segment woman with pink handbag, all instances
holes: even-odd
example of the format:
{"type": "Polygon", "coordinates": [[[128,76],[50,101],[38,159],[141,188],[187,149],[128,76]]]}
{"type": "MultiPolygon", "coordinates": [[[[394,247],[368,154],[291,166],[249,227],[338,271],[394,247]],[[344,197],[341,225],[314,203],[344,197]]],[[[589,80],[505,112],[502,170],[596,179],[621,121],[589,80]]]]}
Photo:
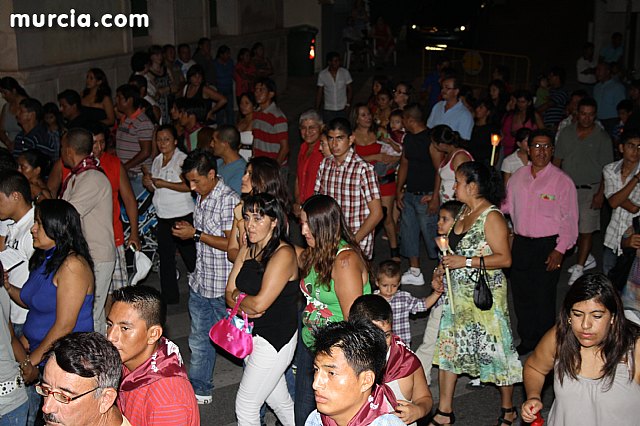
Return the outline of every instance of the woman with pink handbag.
{"type": "Polygon", "coordinates": [[[276,198],[269,194],[263,193],[246,197],[242,208],[248,244],[241,246],[228,280],[226,292],[226,303],[233,308],[239,303],[239,310],[247,314],[253,322],[253,351],[245,360],[245,367],[236,398],[236,414],[239,426],[260,425],[260,409],[265,401],[273,409],[281,423],[286,426],[294,426],[294,404],[288,392],[284,376],[285,371],[293,359],[297,340],[297,304],[298,268],[295,251],[287,236],[287,221],[283,208],[276,198]]]}

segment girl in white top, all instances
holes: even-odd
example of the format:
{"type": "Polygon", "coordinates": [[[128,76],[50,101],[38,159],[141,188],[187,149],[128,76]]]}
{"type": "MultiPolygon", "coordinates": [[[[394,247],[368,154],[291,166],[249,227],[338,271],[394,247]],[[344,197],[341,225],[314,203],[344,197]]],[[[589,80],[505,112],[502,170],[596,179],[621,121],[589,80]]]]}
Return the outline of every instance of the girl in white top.
{"type": "Polygon", "coordinates": [[[454,199],[454,192],[453,188],[455,181],[455,170],[462,164],[473,160],[472,154],[460,147],[462,140],[459,133],[452,130],[448,125],[438,125],[433,128],[431,132],[431,140],[437,150],[445,154],[439,168],[436,184],[440,189],[439,194],[441,204],[447,201],[454,199]]]}
{"type": "Polygon", "coordinates": [[[255,96],[251,92],[247,92],[240,95],[238,102],[238,107],[241,114],[236,126],[240,133],[241,145],[238,153],[247,161],[251,160],[252,152],[253,135],[252,130],[253,114],[256,108],[255,96]]]}
{"type": "Polygon", "coordinates": [[[161,125],[156,132],[156,143],[160,153],[154,160],[150,171],[144,167],[143,185],[153,194],[153,204],[156,210],[158,218],[157,234],[160,263],[160,277],[162,293],[165,301],[170,304],[179,302],[179,295],[176,276],[175,252],[178,248],[189,273],[195,269],[196,252],[194,240],[176,240],[171,233],[172,226],[178,221],[186,221],[193,224],[194,202],[188,186],[182,177],[182,164],[187,155],[177,148],[177,133],[173,125],[161,125]]]}
{"type": "Polygon", "coordinates": [[[515,138],[518,149],[503,160],[501,170],[503,173],[503,177],[505,188],[511,175],[520,168],[529,164],[529,149],[528,144],[529,134],[531,133],[531,129],[522,127],[515,134],[515,138]]]}

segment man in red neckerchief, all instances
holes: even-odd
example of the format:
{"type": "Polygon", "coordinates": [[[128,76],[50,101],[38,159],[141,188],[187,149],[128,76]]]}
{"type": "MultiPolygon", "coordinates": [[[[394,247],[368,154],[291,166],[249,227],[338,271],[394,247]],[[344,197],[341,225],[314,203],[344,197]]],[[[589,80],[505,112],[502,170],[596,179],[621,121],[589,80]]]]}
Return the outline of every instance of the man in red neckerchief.
{"type": "Polygon", "coordinates": [[[315,354],[314,367],[316,371],[313,384],[317,409],[312,412],[305,422],[305,426],[403,426],[404,422],[394,415],[395,398],[387,386],[380,385],[385,364],[385,345],[384,334],[369,321],[343,321],[329,324],[315,333],[315,354]]]}
{"type": "Polygon", "coordinates": [[[417,420],[429,414],[433,404],[432,396],[427,383],[424,370],[418,357],[405,344],[398,336],[392,334],[392,327],[393,313],[390,305],[382,296],[371,294],[358,297],[353,303],[350,309],[349,316],[350,321],[370,321],[385,333],[387,349],[386,362],[382,383],[390,388],[397,400],[394,413],[406,424],[415,426],[417,420]]]}
{"type": "Polygon", "coordinates": [[[140,285],[121,288],[112,293],[113,303],[107,319],[107,338],[117,348],[123,363],[123,376],[118,395],[118,406],[134,426],[200,426],[199,411],[193,389],[188,379],[186,369],[177,345],[162,336],[164,323],[166,318],[166,308],[159,292],[149,287],[140,285]]]}

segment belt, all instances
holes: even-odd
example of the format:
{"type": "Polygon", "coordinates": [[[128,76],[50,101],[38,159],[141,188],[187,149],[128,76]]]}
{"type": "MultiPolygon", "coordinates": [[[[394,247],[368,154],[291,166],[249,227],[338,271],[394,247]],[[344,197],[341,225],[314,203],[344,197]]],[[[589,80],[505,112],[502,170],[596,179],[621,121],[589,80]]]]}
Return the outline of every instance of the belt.
{"type": "Polygon", "coordinates": [[[530,237],[524,236],[517,234],[515,234],[515,237],[521,239],[528,240],[526,241],[545,240],[549,240],[553,239],[553,240],[557,239],[558,235],[554,235],[542,237],[530,237]]]}
{"type": "Polygon", "coordinates": [[[576,189],[593,189],[593,187],[600,184],[601,183],[597,182],[592,184],[586,185],[575,185],[576,189]]]}
{"type": "Polygon", "coordinates": [[[5,396],[11,393],[17,389],[24,387],[24,382],[21,375],[17,375],[15,379],[0,383],[0,397],[5,396]]]}
{"type": "Polygon", "coordinates": [[[416,191],[417,192],[406,191],[409,193],[415,195],[431,195],[434,193],[432,192],[416,191]]]}

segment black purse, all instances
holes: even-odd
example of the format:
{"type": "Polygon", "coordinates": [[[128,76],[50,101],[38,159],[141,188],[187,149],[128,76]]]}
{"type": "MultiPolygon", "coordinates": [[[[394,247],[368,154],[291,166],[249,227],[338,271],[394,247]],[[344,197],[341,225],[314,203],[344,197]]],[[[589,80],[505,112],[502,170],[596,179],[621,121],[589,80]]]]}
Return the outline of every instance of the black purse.
{"type": "Polygon", "coordinates": [[[474,303],[478,309],[485,311],[491,309],[493,302],[492,294],[488,285],[488,277],[483,256],[480,256],[480,267],[478,270],[478,276],[476,284],[474,288],[474,296],[473,294],[474,303]]]}

